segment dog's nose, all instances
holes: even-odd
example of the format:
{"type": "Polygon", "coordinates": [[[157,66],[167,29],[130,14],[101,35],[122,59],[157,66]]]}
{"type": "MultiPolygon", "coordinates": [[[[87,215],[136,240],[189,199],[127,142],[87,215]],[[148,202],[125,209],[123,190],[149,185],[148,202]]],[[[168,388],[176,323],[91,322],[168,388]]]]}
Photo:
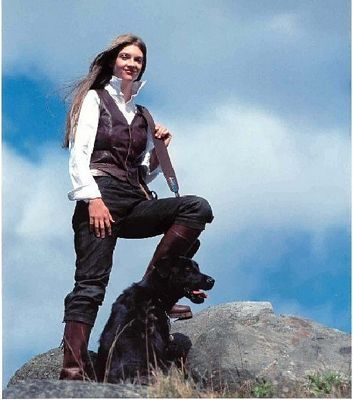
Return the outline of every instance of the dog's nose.
{"type": "Polygon", "coordinates": [[[208,277],[206,281],[208,285],[209,284],[211,286],[213,286],[215,282],[215,280],[213,278],[209,277],[208,277]]]}

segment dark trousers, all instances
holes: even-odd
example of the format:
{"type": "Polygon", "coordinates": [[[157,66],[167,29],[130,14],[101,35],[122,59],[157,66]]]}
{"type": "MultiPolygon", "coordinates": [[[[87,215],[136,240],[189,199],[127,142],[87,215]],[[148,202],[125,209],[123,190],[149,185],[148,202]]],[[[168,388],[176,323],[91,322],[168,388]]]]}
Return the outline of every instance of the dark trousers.
{"type": "Polygon", "coordinates": [[[89,231],[89,223],[88,204],[82,201],[77,202],[73,218],[74,241],[76,256],[75,288],[65,297],[65,310],[64,321],[76,321],[85,323],[93,326],[95,321],[98,310],[103,301],[112,266],[113,251],[118,237],[125,238],[144,238],[159,235],[165,232],[174,224],[184,225],[196,229],[203,230],[206,223],[210,223],[213,218],[211,207],[205,199],[195,196],[186,196],[161,199],[155,199],[147,200],[144,192],[138,188],[112,177],[103,176],[95,178],[101,192],[102,198],[116,222],[113,224],[112,235],[104,238],[97,238],[94,233],[89,231]]]}

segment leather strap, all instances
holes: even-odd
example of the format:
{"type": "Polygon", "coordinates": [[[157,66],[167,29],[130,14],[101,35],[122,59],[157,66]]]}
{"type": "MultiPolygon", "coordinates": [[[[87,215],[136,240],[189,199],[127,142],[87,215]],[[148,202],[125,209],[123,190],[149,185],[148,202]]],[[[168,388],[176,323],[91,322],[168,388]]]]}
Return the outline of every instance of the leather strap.
{"type": "Polygon", "coordinates": [[[157,157],[164,175],[167,181],[167,183],[170,189],[175,195],[177,197],[179,197],[179,187],[175,172],[172,165],[166,146],[164,144],[163,140],[156,138],[154,134],[155,130],[155,124],[153,119],[150,113],[144,106],[139,105],[137,106],[142,113],[146,120],[152,136],[157,157]]]}

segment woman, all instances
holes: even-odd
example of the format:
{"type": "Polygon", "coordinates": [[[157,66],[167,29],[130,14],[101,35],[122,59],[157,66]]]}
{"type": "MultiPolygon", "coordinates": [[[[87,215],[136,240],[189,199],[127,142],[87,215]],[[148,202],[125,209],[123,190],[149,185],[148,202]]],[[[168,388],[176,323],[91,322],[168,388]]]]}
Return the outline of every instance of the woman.
{"type": "MultiPolygon", "coordinates": [[[[168,146],[171,140],[171,135],[167,128],[157,124],[155,132],[150,132],[141,108],[135,105],[135,98],[145,83],[140,80],[146,68],[147,52],[144,42],[138,37],[129,34],[120,36],[113,41],[111,47],[99,54],[91,64],[89,74],[78,84],[67,120],[65,143],[70,149],[69,167],[73,188],[69,195],[69,199],[77,202],[73,218],[73,227],[75,236],[76,266],[74,290],[65,297],[64,361],[60,379],[81,379],[90,374],[87,356],[87,347],[91,329],[94,324],[98,309],[103,301],[112,265],[112,257],[117,238],[143,238],[164,234],[145,273],[149,272],[157,260],[168,254],[193,256],[199,246],[198,238],[206,223],[213,221],[212,211],[207,201],[195,196],[184,196],[176,198],[156,199],[146,185],[161,171],[153,146],[152,133],[168,146]]],[[[174,318],[192,318],[191,309],[187,306],[175,305],[168,315],[174,318]]]]}

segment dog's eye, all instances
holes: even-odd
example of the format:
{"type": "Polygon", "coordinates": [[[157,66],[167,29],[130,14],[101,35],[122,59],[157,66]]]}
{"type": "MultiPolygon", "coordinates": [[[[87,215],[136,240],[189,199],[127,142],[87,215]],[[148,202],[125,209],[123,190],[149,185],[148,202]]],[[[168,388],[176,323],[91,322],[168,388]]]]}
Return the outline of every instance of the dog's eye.
{"type": "Polygon", "coordinates": [[[185,270],[186,272],[190,272],[191,270],[191,268],[190,267],[186,267],[185,270]]]}

